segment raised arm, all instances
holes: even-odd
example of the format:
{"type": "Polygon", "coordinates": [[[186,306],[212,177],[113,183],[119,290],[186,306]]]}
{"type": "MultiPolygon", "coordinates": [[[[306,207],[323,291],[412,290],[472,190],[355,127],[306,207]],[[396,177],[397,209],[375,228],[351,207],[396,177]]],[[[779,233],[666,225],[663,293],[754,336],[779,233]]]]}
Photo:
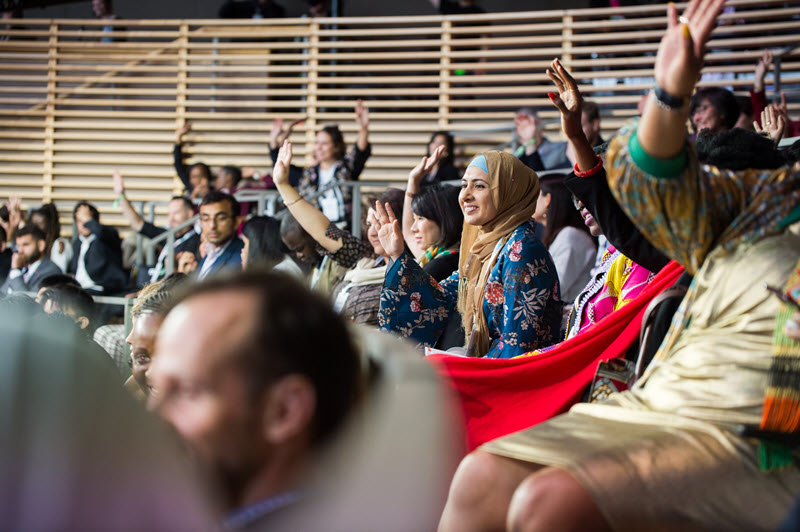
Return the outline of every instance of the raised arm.
{"type": "Polygon", "coordinates": [[[289,137],[295,126],[300,124],[305,120],[305,116],[291,121],[285,129],[283,126],[284,122],[282,118],[276,118],[273,122],[270,134],[270,151],[275,150],[280,148],[285,140],[289,137]]]}
{"type": "Polygon", "coordinates": [[[292,158],[292,145],[288,140],[284,140],[277,157],[272,175],[277,189],[283,200],[284,204],[299,223],[323,248],[332,253],[339,251],[344,246],[341,238],[334,240],[325,235],[331,222],[320,210],[304,199],[294,187],[289,183],[289,170],[292,158]]]}
{"type": "Polygon", "coordinates": [[[650,94],[637,130],[638,143],[646,154],[655,159],[670,160],[680,155],[685,150],[685,127],[690,99],[701,70],[708,40],[717,22],[717,18],[726,0],[691,0],[680,19],[674,4],[668,4],[668,28],[660,43],[655,63],[655,79],[660,90],[650,94]]]}
{"type": "Polygon", "coordinates": [[[369,111],[367,106],[359,99],[356,103],[355,112],[356,118],[356,122],[359,127],[357,141],[356,143],[360,151],[366,151],[369,145],[369,111]]]}
{"type": "Polygon", "coordinates": [[[123,215],[133,229],[138,232],[141,231],[144,224],[144,220],[135,210],[126,196],[125,191],[125,185],[124,180],[119,170],[115,169],[112,176],[113,180],[113,188],[122,211],[123,215]]]}
{"type": "Polygon", "coordinates": [[[402,233],[406,243],[413,256],[417,259],[426,251],[418,246],[411,230],[414,222],[414,216],[412,206],[413,197],[421,192],[420,184],[422,180],[438,162],[444,150],[445,146],[443,145],[438,147],[430,157],[426,156],[422,158],[419,164],[411,170],[409,174],[406,192],[407,199],[404,203],[402,217],[402,233]]]}
{"type": "Polygon", "coordinates": [[[582,105],[583,101],[575,80],[563,66],[557,58],[551,64],[551,68],[545,71],[556,86],[558,93],[551,92],[547,94],[561,113],[562,130],[573,147],[576,160],[577,169],[581,172],[587,172],[597,165],[598,159],[586,137],[581,126],[582,105]]]}
{"type": "Polygon", "coordinates": [[[173,150],[174,168],[179,178],[190,195],[193,191],[193,187],[190,180],[188,171],[183,160],[184,159],[183,148],[184,137],[191,129],[191,125],[188,121],[182,127],[177,130],[173,150]]]}

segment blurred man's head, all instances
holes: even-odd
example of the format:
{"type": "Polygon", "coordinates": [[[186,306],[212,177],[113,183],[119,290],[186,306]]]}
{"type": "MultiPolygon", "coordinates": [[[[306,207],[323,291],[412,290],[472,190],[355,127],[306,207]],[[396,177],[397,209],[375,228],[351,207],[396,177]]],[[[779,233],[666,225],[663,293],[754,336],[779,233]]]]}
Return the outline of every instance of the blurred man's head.
{"type": "Polygon", "coordinates": [[[168,226],[171,228],[177,227],[191,218],[194,214],[194,207],[192,203],[188,198],[181,196],[176,196],[171,199],[168,205],[167,210],[168,226]]]}
{"type": "Polygon", "coordinates": [[[74,277],[66,274],[53,274],[41,280],[39,285],[40,287],[36,297],[36,303],[43,304],[41,299],[42,295],[47,288],[49,288],[65,284],[70,284],[76,287],[80,287],[80,285],[74,277]]]}
{"type": "Polygon", "coordinates": [[[15,239],[17,248],[17,264],[19,268],[29,267],[42,258],[47,245],[45,233],[38,227],[32,224],[30,224],[17,231],[15,239]]]}
{"type": "Polygon", "coordinates": [[[360,361],[343,321],[330,307],[329,303],[286,276],[269,273],[244,273],[233,278],[215,280],[199,285],[170,311],[161,328],[156,345],[157,356],[151,368],[153,391],[150,404],[177,430],[201,464],[214,476],[232,508],[249,504],[289,489],[300,472],[307,466],[313,452],[341,428],[362,392],[360,361]]]}
{"type": "Polygon", "coordinates": [[[86,237],[91,236],[91,230],[85,225],[87,221],[92,220],[99,222],[100,217],[99,212],[95,206],[84,200],[77,203],[73,210],[73,217],[76,222],[78,233],[86,237]]]}
{"type": "Polygon", "coordinates": [[[91,336],[96,328],[95,319],[96,308],[92,296],[81,287],[70,284],[64,284],[47,288],[42,291],[38,299],[44,310],[47,314],[61,313],[71,317],[84,332],[91,336]]]}
{"type": "Polygon", "coordinates": [[[308,266],[314,266],[320,261],[320,256],[316,249],[316,241],[306,232],[295,218],[290,213],[286,212],[281,222],[280,233],[281,238],[284,244],[296,258],[300,262],[308,266]]]}
{"type": "Polygon", "coordinates": [[[235,237],[237,229],[240,223],[240,207],[238,201],[231,195],[218,191],[212,191],[203,198],[200,208],[200,216],[202,231],[206,241],[218,247],[223,245],[235,237]]]}
{"type": "Polygon", "coordinates": [[[221,191],[224,190],[232,193],[242,179],[242,173],[240,168],[232,165],[226,165],[221,167],[214,182],[214,188],[221,191]]]}

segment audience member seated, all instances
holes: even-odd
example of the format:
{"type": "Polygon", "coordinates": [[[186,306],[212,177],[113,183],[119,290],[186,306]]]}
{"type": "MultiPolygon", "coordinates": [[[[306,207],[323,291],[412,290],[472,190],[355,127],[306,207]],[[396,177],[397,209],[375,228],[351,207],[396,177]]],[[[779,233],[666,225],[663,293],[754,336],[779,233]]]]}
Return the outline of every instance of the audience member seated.
{"type": "Polygon", "coordinates": [[[339,432],[361,399],[364,387],[359,356],[343,322],[320,296],[314,295],[286,275],[269,273],[244,273],[234,278],[213,280],[196,286],[169,312],[159,332],[150,377],[153,387],[149,404],[178,432],[221,496],[227,515],[225,523],[227,529],[263,530],[299,501],[313,500],[314,494],[304,491],[304,483],[325,445],[339,432]]]}
{"type": "Polygon", "coordinates": [[[432,134],[428,144],[428,152],[426,157],[432,157],[435,152],[440,146],[444,146],[443,151],[438,160],[427,172],[421,179],[419,186],[423,188],[428,186],[446,181],[458,180],[460,176],[458,169],[454,165],[455,149],[453,136],[448,131],[437,131],[432,134]]]}
{"type": "Polygon", "coordinates": [[[431,168],[435,167],[446,151],[446,147],[442,146],[434,149],[431,155],[424,157],[418,165],[410,172],[405,196],[411,200],[403,202],[402,229],[407,248],[422,267],[438,282],[448,277],[458,266],[458,251],[463,223],[463,216],[458,201],[459,189],[455,187],[438,185],[423,188],[423,183],[431,168]]]}
{"type": "Polygon", "coordinates": [[[544,137],[543,125],[537,112],[531,108],[527,107],[518,110],[514,118],[515,136],[512,143],[512,151],[524,164],[535,171],[569,168],[571,164],[567,156],[567,142],[554,142],[544,137]]]}
{"type": "Polygon", "coordinates": [[[303,279],[303,272],[294,260],[284,252],[280,234],[280,221],[267,216],[255,216],[246,222],[242,228],[241,238],[243,242],[241,257],[243,269],[265,267],[270,270],[283,272],[299,279],[303,279]]]}
{"type": "Polygon", "coordinates": [[[766,124],[758,118],[764,110],[771,107],[780,113],[786,122],[786,136],[790,138],[800,135],[800,121],[796,120],[789,120],[785,94],[781,91],[781,103],[769,105],[766,97],[765,88],[765,79],[766,75],[773,63],[773,53],[768,49],[764,49],[761,57],[757,63],[754,73],[754,83],[753,88],[750,93],[750,98],[752,109],[752,115],[751,122],[746,125],[748,129],[752,127],[752,121],[754,121],[763,128],[766,124]]]}
{"type": "Polygon", "coordinates": [[[713,133],[719,132],[731,129],[735,126],[739,116],[739,106],[733,94],[726,89],[714,87],[706,87],[698,90],[692,97],[689,110],[689,114],[694,131],[697,134],[706,129],[713,133]]]}
{"type": "Polygon", "coordinates": [[[200,207],[200,216],[202,235],[205,240],[205,254],[199,264],[194,253],[188,252],[180,253],[178,257],[178,271],[187,274],[194,273],[197,280],[201,280],[211,275],[226,271],[240,271],[242,266],[241,257],[243,242],[237,235],[237,229],[241,222],[239,202],[232,196],[221,191],[213,191],[204,197],[200,207]]]}
{"type": "Polygon", "coordinates": [[[73,211],[73,216],[77,225],[78,237],[73,243],[73,257],[67,272],[73,274],[81,286],[91,294],[100,295],[108,295],[122,292],[128,286],[128,276],[122,268],[120,239],[117,230],[110,226],[101,225],[99,213],[95,207],[86,201],[79,201],[73,211]]]}
{"type": "Polygon", "coordinates": [[[38,293],[35,298],[36,303],[43,304],[41,297],[45,289],[65,284],[70,284],[76,287],[80,287],[80,285],[76,279],[72,276],[67,274],[55,274],[44,278],[40,281],[38,293]]]}
{"type": "Polygon", "coordinates": [[[220,168],[214,181],[214,190],[233,195],[242,179],[241,169],[239,167],[232,165],[225,165],[220,168]]]}
{"type": "Polygon", "coordinates": [[[0,530],[102,530],[112,532],[138,530],[187,531],[214,530],[213,504],[182,457],[174,438],[122,390],[115,371],[107,366],[108,356],[102,353],[97,360],[93,351],[85,349],[86,339],[69,319],[55,315],[46,315],[32,302],[25,309],[7,305],[7,300],[0,300],[0,335],[3,339],[3,370],[0,375],[4,412],[0,419],[0,431],[3,435],[0,458],[4,466],[0,470],[0,530]]]}
{"type": "Polygon", "coordinates": [[[563,182],[565,176],[561,174],[550,174],[539,179],[541,188],[533,219],[545,226],[541,239],[551,256],[558,275],[561,300],[569,306],[589,280],[594,266],[597,247],[584,220],[574,204],[572,195],[563,182]]]}
{"type": "Polygon", "coordinates": [[[187,279],[185,274],[174,272],[162,280],[144,287],[137,295],[136,303],[130,309],[131,323],[131,331],[124,342],[130,346],[130,353],[127,358],[130,366],[130,376],[125,382],[125,388],[140,400],[146,401],[152,387],[148,374],[154,354],[154,348],[157,334],[176,292],[187,279]]]}
{"type": "MultiPolygon", "coordinates": [[[[305,200],[289,182],[288,176],[292,158],[292,146],[287,139],[279,151],[273,171],[273,178],[286,207],[301,225],[317,242],[316,252],[325,255],[330,255],[331,259],[349,270],[333,290],[334,309],[354,323],[377,324],[377,316],[380,303],[381,286],[384,280],[387,262],[389,257],[382,246],[377,234],[377,230],[368,215],[367,242],[338,227],[312,204],[305,200]]],[[[398,210],[402,212],[404,195],[401,190],[388,188],[381,196],[381,201],[393,203],[398,210]]]]}
{"type": "Polygon", "coordinates": [[[47,243],[45,235],[38,226],[29,224],[16,232],[16,250],[11,258],[11,268],[6,281],[0,289],[0,293],[7,294],[20,291],[25,292],[38,292],[42,280],[50,276],[63,273],[58,266],[45,255],[47,243]]]}
{"type": "Polygon", "coordinates": [[[174,166],[176,173],[184,186],[187,194],[191,200],[200,200],[211,191],[212,175],[210,168],[205,163],[199,162],[193,164],[187,168],[184,163],[185,156],[183,150],[184,136],[191,131],[191,124],[188,122],[177,131],[173,151],[174,166]]]}
{"type": "Polygon", "coordinates": [[[668,29],[658,49],[655,77],[659,88],[651,96],[640,121],[623,129],[611,144],[607,157],[608,181],[613,194],[649,240],[679,261],[695,278],[653,363],[633,390],[616,394],[602,404],[578,405],[566,414],[516,434],[492,442],[465,460],[456,475],[441,530],[527,529],[544,530],[684,528],[726,530],[774,530],[790,508],[800,485],[800,475],[789,450],[768,440],[769,433],[797,434],[796,371],[789,367],[799,348],[782,334],[784,322],[793,311],[763,288],[764,282],[784,290],[798,283],[800,176],[797,167],[769,171],[747,170],[733,173],[699,165],[692,148],[686,146],[686,106],[698,77],[706,45],[724,0],[692,0],[680,22],[674,5],[668,7],[668,29]],[[737,427],[759,428],[762,441],[739,434],[737,427]]]}
{"type": "MultiPolygon", "coordinates": [[[[346,145],[342,134],[337,125],[326,126],[317,134],[312,155],[315,165],[304,170],[298,186],[299,195],[308,196],[318,192],[327,186],[337,182],[357,180],[371,154],[371,147],[369,143],[369,115],[367,106],[358,99],[355,111],[357,124],[359,128],[357,140],[351,152],[347,154],[346,145]]],[[[352,210],[352,193],[349,187],[334,186],[312,201],[330,221],[341,227],[348,227],[352,210]]],[[[282,121],[275,121],[270,136],[270,154],[274,164],[278,163],[278,150],[291,133],[291,128],[299,122],[292,122],[286,131],[282,131],[282,121]]],[[[273,174],[273,181],[277,182],[273,174]]]]}
{"type": "Polygon", "coordinates": [[[535,237],[532,218],[539,192],[537,174],[510,153],[491,151],[475,157],[465,172],[459,199],[464,215],[458,270],[441,283],[436,283],[405,250],[400,225],[391,209],[378,204],[373,218],[383,247],[394,262],[387,272],[381,299],[379,322],[382,329],[396,332],[428,346],[435,344],[449,319],[460,312],[464,326],[466,355],[496,358],[509,358],[556,343],[559,334],[561,319],[561,307],[556,269],[544,245],[535,237]]]}
{"type": "MultiPolygon", "coordinates": [[[[587,101],[583,101],[581,113],[581,127],[591,147],[596,148],[603,146],[606,142],[601,136],[601,124],[599,111],[599,107],[595,102],[587,101]]],[[[570,143],[568,143],[567,156],[573,166],[576,162],[575,147],[570,143]]]]}
{"type": "MultiPolygon", "coordinates": [[[[166,232],[168,229],[157,227],[153,224],[144,220],[135,210],[125,194],[125,183],[119,171],[115,170],[113,175],[114,185],[114,191],[118,198],[122,213],[133,230],[148,238],[154,238],[166,232]]],[[[171,199],[167,206],[167,220],[169,230],[175,228],[191,219],[194,214],[194,207],[190,200],[182,196],[176,196],[171,199]]],[[[185,252],[193,253],[197,259],[199,255],[200,235],[196,232],[193,225],[190,225],[175,233],[175,240],[172,247],[172,252],[176,255],[185,252]]],[[[165,277],[168,258],[170,251],[165,241],[157,259],[155,266],[149,269],[147,277],[151,284],[165,277]]]]}
{"type": "Polygon", "coordinates": [[[320,254],[317,250],[317,242],[300,224],[288,210],[283,212],[280,229],[282,241],[298,262],[307,270],[311,269],[309,284],[310,288],[327,296],[331,295],[346,273],[347,269],[332,259],[330,254],[320,254]]]}
{"type": "Polygon", "coordinates": [[[48,203],[30,213],[29,222],[37,226],[43,231],[46,236],[47,247],[45,253],[59,268],[63,272],[67,271],[70,261],[72,260],[73,252],[72,244],[69,239],[61,236],[61,228],[58,211],[54,203],[48,203]]]}

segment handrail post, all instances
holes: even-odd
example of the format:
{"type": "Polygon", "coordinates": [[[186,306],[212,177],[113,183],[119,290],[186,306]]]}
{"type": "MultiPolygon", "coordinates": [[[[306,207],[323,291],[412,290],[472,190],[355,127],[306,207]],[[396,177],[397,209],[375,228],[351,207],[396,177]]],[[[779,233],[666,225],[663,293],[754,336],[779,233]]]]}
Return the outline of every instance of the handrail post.
{"type": "Polygon", "coordinates": [[[51,202],[53,198],[53,168],[54,146],[55,114],[55,102],[57,86],[58,50],[58,23],[51,22],[49,30],[47,85],[47,89],[45,119],[43,171],[43,193],[42,197],[43,203],[51,202]]]}
{"type": "MultiPolygon", "coordinates": [[[[144,239],[142,233],[137,233],[136,238],[136,244],[135,261],[137,265],[143,264],[144,258],[144,239]]],[[[144,202],[139,202],[139,212],[143,219],[144,218],[145,212],[145,206],[144,202]]]]}
{"type": "Polygon", "coordinates": [[[362,233],[361,231],[362,209],[362,195],[361,188],[358,183],[354,183],[351,197],[352,199],[352,217],[351,222],[352,234],[358,238],[360,238],[362,233]]]}
{"type": "Polygon", "coordinates": [[[175,268],[175,254],[174,252],[175,234],[173,230],[168,231],[167,241],[165,244],[167,250],[171,250],[167,253],[166,274],[167,276],[174,272],[175,268]]]}
{"type": "Polygon", "coordinates": [[[781,54],[775,54],[773,58],[773,77],[774,83],[773,102],[778,103],[780,102],[781,84],[781,54]]]}

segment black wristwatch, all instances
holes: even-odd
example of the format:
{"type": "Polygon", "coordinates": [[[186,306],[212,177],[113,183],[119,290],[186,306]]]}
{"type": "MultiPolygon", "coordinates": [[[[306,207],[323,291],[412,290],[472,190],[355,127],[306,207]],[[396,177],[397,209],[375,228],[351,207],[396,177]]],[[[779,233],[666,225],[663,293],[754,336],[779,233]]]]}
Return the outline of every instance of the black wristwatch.
{"type": "Polygon", "coordinates": [[[686,103],[686,98],[673,96],[664,90],[663,88],[656,84],[652,90],[656,100],[656,102],[661,108],[675,112],[680,112],[686,103]]]}

